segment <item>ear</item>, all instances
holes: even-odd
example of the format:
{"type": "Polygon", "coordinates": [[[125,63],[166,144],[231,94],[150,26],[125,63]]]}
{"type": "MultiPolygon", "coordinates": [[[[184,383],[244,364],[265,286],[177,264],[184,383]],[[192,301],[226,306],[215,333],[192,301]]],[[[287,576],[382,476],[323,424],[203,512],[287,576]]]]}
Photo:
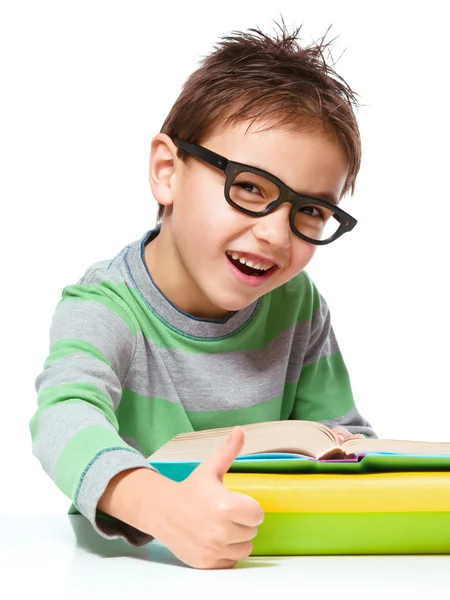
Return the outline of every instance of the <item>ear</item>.
{"type": "Polygon", "coordinates": [[[153,138],[151,145],[149,172],[149,180],[153,196],[161,205],[168,206],[172,204],[173,200],[173,176],[176,170],[177,165],[181,162],[176,155],[178,149],[167,134],[160,133],[153,138]]]}

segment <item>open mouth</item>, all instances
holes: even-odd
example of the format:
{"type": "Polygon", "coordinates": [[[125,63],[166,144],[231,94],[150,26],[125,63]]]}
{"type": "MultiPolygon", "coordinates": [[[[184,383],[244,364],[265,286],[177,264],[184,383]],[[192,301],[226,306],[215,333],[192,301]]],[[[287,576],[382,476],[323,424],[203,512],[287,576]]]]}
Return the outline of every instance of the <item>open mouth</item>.
{"type": "Polygon", "coordinates": [[[270,274],[277,268],[276,265],[274,265],[268,269],[265,270],[261,269],[256,269],[240,262],[239,259],[234,259],[227,253],[226,255],[229,261],[240,271],[246,275],[251,276],[259,277],[270,274]]]}

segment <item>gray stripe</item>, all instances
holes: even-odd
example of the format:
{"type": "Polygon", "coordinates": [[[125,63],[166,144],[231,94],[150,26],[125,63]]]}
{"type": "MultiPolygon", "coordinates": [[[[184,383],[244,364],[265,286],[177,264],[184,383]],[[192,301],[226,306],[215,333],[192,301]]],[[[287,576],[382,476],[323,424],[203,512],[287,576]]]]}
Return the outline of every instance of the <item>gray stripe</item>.
{"type": "Polygon", "coordinates": [[[315,313],[312,320],[311,327],[311,334],[304,360],[304,365],[312,363],[339,350],[336,338],[333,330],[331,324],[330,312],[328,307],[322,297],[322,303],[315,313]]]}
{"type": "Polygon", "coordinates": [[[316,362],[320,359],[335,353],[339,351],[339,346],[336,337],[332,328],[330,328],[327,337],[324,331],[322,338],[312,347],[308,348],[307,353],[305,357],[303,365],[305,365],[316,362]]]}
{"type": "MultiPolygon", "coordinates": [[[[134,360],[122,386],[140,395],[151,398],[163,398],[168,401],[181,403],[186,410],[195,412],[206,411],[229,410],[253,406],[283,395],[285,383],[298,383],[303,362],[303,353],[310,335],[310,321],[305,321],[288,328],[264,348],[250,351],[208,354],[186,353],[178,349],[157,347],[153,341],[147,339],[145,347],[139,340],[134,360]],[[287,370],[280,371],[280,365],[288,365],[287,370]]],[[[319,356],[335,348],[333,344],[321,343],[319,356]]]]}
{"type": "Polygon", "coordinates": [[[180,350],[157,347],[153,342],[147,340],[147,347],[138,346],[135,358],[123,385],[135,393],[152,398],[163,398],[170,402],[181,402],[185,410],[198,412],[203,411],[227,410],[251,406],[281,395],[284,389],[285,375],[279,373],[279,364],[276,359],[280,357],[280,352],[289,353],[289,330],[264,350],[215,354],[198,354],[186,353],[180,350]]]}
{"type": "Polygon", "coordinates": [[[70,383],[91,383],[111,399],[114,409],[117,410],[122,394],[122,388],[116,375],[107,364],[91,356],[80,353],[73,353],[56,361],[48,368],[39,375],[36,380],[36,389],[40,393],[47,388],[70,383]]]}
{"type": "Polygon", "coordinates": [[[136,342],[136,338],[124,321],[111,310],[99,302],[90,300],[84,301],[65,300],[59,304],[53,318],[51,329],[51,345],[66,338],[75,338],[91,344],[98,349],[111,363],[120,381],[122,382],[132,358],[136,342]]]}
{"type": "Polygon", "coordinates": [[[330,420],[321,420],[320,422],[329,427],[332,428],[338,425],[346,427],[352,434],[361,433],[373,438],[378,437],[369,422],[362,417],[356,408],[352,408],[347,414],[330,420]]]}
{"type": "Polygon", "coordinates": [[[88,426],[97,425],[116,431],[112,425],[106,418],[102,411],[85,402],[80,401],[79,403],[60,403],[44,411],[40,416],[36,438],[33,447],[33,453],[41,462],[44,470],[51,478],[55,480],[55,468],[60,455],[68,443],[79,431],[88,426]]]}
{"type": "Polygon", "coordinates": [[[121,435],[122,440],[130,446],[135,449],[142,454],[144,454],[138,442],[133,438],[127,435],[121,435]]]}
{"type": "MultiPolygon", "coordinates": [[[[143,467],[155,471],[155,469],[149,465],[145,457],[124,449],[119,449],[102,452],[88,470],[82,482],[77,504],[80,511],[90,521],[97,531],[103,535],[103,533],[96,525],[96,510],[98,503],[108,484],[114,476],[123,471],[129,469],[143,467]]],[[[120,525],[116,534],[120,536],[120,525]]],[[[107,537],[114,537],[111,531],[107,537]]]]}
{"type": "MultiPolygon", "coordinates": [[[[272,342],[275,344],[279,343],[284,348],[283,336],[286,336],[286,343],[289,338],[291,338],[289,342],[291,346],[288,352],[288,358],[284,358],[288,361],[286,375],[286,383],[297,383],[300,377],[305,353],[310,335],[311,325],[310,321],[305,321],[299,323],[285,331],[277,338],[272,342]]],[[[283,360],[280,356],[279,360],[281,365],[283,360]]]]}
{"type": "Polygon", "coordinates": [[[89,267],[79,284],[89,286],[96,286],[107,281],[114,284],[124,284],[127,279],[128,274],[124,262],[124,257],[129,247],[130,246],[125,246],[118,255],[113,258],[96,262],[89,267]]]}

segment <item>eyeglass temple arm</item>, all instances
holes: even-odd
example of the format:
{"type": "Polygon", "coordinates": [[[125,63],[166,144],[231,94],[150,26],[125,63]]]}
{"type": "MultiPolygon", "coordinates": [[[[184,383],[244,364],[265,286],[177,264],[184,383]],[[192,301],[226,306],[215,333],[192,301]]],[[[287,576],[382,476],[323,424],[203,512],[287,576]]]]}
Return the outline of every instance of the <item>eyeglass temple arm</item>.
{"type": "Polygon", "coordinates": [[[182,140],[176,139],[174,140],[178,147],[206,163],[219,169],[225,172],[229,161],[224,157],[195,143],[189,142],[182,140]]]}

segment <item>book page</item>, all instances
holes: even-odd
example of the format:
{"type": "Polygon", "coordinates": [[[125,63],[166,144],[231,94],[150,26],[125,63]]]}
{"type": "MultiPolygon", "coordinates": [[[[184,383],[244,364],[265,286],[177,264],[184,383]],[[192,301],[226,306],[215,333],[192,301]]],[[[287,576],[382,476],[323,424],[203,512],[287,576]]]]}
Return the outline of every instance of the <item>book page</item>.
{"type": "MultiPolygon", "coordinates": [[[[322,424],[310,421],[292,420],[286,420],[251,424],[241,426],[245,433],[245,442],[240,456],[271,452],[279,452],[294,453],[313,458],[319,458],[322,454],[339,447],[338,441],[329,428],[322,424]]],[[[152,461],[194,461],[203,460],[225,443],[233,428],[232,427],[205,430],[178,435],[148,458],[152,461]]]]}
{"type": "Polygon", "coordinates": [[[420,441],[398,440],[372,439],[373,438],[356,438],[354,439],[349,439],[343,442],[342,446],[347,453],[363,454],[370,452],[388,452],[406,454],[450,456],[450,442],[432,442],[420,441]]]}

